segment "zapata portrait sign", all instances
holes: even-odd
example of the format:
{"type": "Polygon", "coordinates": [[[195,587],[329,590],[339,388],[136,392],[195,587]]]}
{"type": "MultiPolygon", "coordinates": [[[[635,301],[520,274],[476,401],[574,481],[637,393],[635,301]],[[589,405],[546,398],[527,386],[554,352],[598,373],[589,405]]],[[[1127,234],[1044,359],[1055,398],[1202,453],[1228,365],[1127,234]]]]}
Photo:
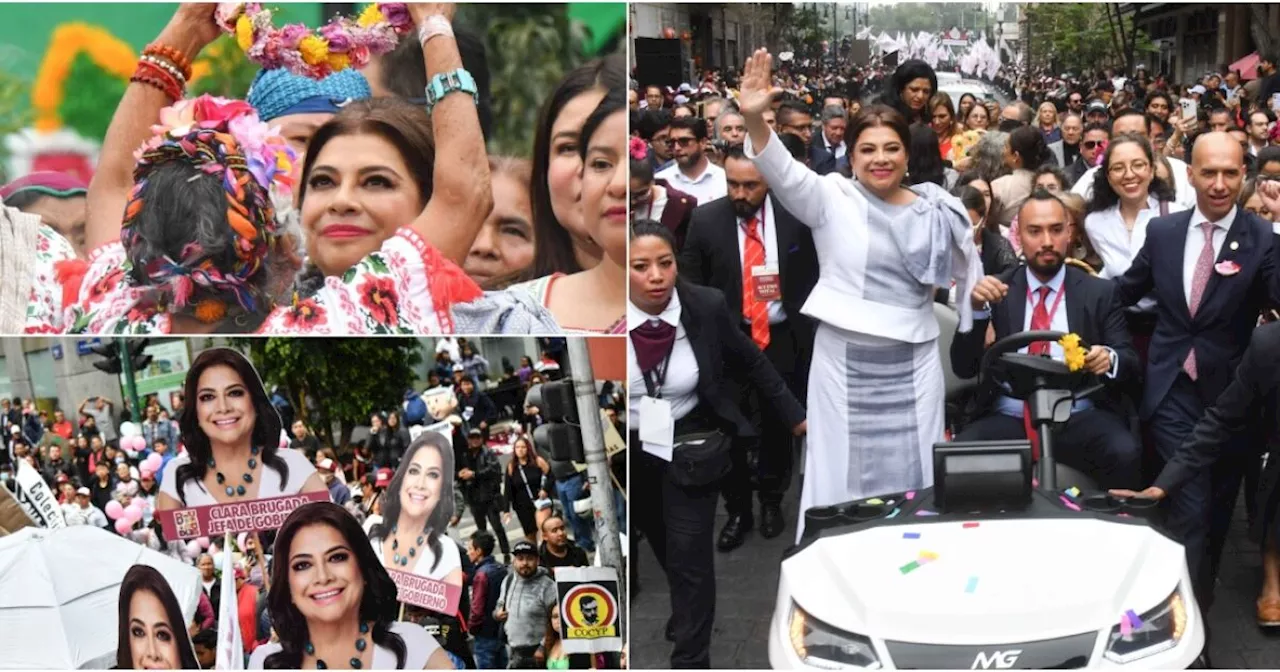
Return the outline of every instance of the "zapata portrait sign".
{"type": "Polygon", "coordinates": [[[617,652],[622,650],[622,622],[619,605],[617,572],[614,568],[590,567],[576,568],[562,567],[556,569],[556,576],[560,607],[563,646],[566,653],[594,653],[617,652]]]}

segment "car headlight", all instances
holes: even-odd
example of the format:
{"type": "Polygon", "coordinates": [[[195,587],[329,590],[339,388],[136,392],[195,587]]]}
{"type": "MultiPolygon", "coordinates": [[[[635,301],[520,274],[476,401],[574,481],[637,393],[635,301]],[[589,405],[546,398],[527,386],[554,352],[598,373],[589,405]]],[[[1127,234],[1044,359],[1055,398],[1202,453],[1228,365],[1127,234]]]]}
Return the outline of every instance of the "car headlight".
{"type": "Polygon", "coordinates": [[[1104,657],[1114,662],[1124,664],[1171,649],[1177,645],[1186,631],[1187,619],[1186,604],[1179,589],[1175,590],[1172,595],[1162,603],[1139,617],[1142,622],[1141,627],[1133,628],[1128,635],[1123,634],[1120,624],[1112,628],[1104,657]]]}
{"type": "Polygon", "coordinates": [[[852,667],[868,669],[879,669],[881,665],[869,638],[859,635],[842,631],[815,619],[793,602],[789,624],[790,642],[796,654],[806,665],[829,669],[852,667]]]}

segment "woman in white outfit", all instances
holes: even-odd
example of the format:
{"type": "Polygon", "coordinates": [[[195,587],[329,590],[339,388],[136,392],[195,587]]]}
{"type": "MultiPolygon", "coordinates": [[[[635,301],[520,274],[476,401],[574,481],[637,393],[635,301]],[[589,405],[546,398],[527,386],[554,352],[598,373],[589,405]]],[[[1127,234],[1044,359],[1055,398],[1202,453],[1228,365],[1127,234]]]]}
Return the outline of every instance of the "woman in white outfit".
{"type": "Polygon", "coordinates": [[[185,453],[169,461],[162,473],[160,493],[157,497],[157,511],[238,502],[327,490],[314,467],[301,451],[279,448],[282,423],[251,363],[240,353],[230,349],[216,348],[201,353],[191,367],[184,382],[185,405],[179,423],[185,453]]]}
{"type": "MultiPolygon", "coordinates": [[[[808,390],[809,438],[797,539],[803,532],[803,510],[869,496],[932,485],[932,446],[944,438],[944,384],[932,303],[935,290],[955,282],[958,295],[965,296],[980,278],[980,265],[964,205],[934,184],[901,187],[908,162],[909,128],[904,118],[889,107],[869,105],[853,118],[847,130],[854,181],[835,174],[820,177],[792,158],[764,121],[763,113],[780,90],[771,84],[771,55],[761,49],[748,61],[739,99],[749,132],[745,148],[784,207],[812,230],[820,265],[819,280],[802,311],[818,322],[808,390]]],[[[961,301],[961,332],[972,328],[972,310],[961,301]]]]}

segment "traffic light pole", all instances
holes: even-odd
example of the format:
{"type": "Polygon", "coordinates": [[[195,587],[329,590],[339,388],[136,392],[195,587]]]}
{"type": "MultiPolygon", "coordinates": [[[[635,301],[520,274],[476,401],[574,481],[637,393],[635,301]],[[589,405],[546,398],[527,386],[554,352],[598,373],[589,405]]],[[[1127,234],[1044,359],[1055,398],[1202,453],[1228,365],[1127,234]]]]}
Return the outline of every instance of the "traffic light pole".
{"type": "Polygon", "coordinates": [[[121,353],[120,357],[122,373],[125,383],[125,394],[130,407],[132,421],[139,424],[144,418],[139,402],[134,374],[132,358],[128,346],[128,340],[121,336],[118,340],[121,353]]]}
{"type": "MultiPolygon", "coordinates": [[[[610,474],[595,380],[591,365],[587,338],[570,338],[568,342],[568,354],[577,405],[586,464],[597,537],[597,548],[603,566],[614,567],[618,571],[619,586],[626,586],[625,572],[613,493],[614,488],[610,474]]],[[[620,613],[626,614],[626,588],[619,591],[620,613]]]]}

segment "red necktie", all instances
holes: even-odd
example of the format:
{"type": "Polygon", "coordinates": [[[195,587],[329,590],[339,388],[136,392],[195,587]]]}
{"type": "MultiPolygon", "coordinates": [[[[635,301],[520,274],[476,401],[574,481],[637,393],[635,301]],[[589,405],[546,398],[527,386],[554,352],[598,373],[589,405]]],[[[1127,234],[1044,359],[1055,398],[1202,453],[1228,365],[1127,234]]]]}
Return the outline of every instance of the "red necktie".
{"type": "MultiPolygon", "coordinates": [[[[1030,328],[1033,331],[1051,330],[1051,319],[1047,309],[1047,301],[1052,288],[1043,285],[1038,289],[1039,297],[1033,310],[1030,328]]],[[[1028,439],[1031,443],[1033,452],[1033,461],[1039,461],[1039,447],[1038,434],[1031,422],[1029,401],[1024,401],[1024,427],[1028,439]]],[[[1029,354],[1047,356],[1050,352],[1050,343],[1046,341],[1038,341],[1031,344],[1028,349],[1029,354]]]]}
{"type": "Polygon", "coordinates": [[[746,234],[744,246],[743,265],[742,294],[743,316],[750,322],[752,339],[761,351],[766,349],[770,341],[770,334],[767,303],[755,299],[752,269],[765,263],[765,249],[758,230],[758,220],[753,217],[746,222],[746,234]]]}

